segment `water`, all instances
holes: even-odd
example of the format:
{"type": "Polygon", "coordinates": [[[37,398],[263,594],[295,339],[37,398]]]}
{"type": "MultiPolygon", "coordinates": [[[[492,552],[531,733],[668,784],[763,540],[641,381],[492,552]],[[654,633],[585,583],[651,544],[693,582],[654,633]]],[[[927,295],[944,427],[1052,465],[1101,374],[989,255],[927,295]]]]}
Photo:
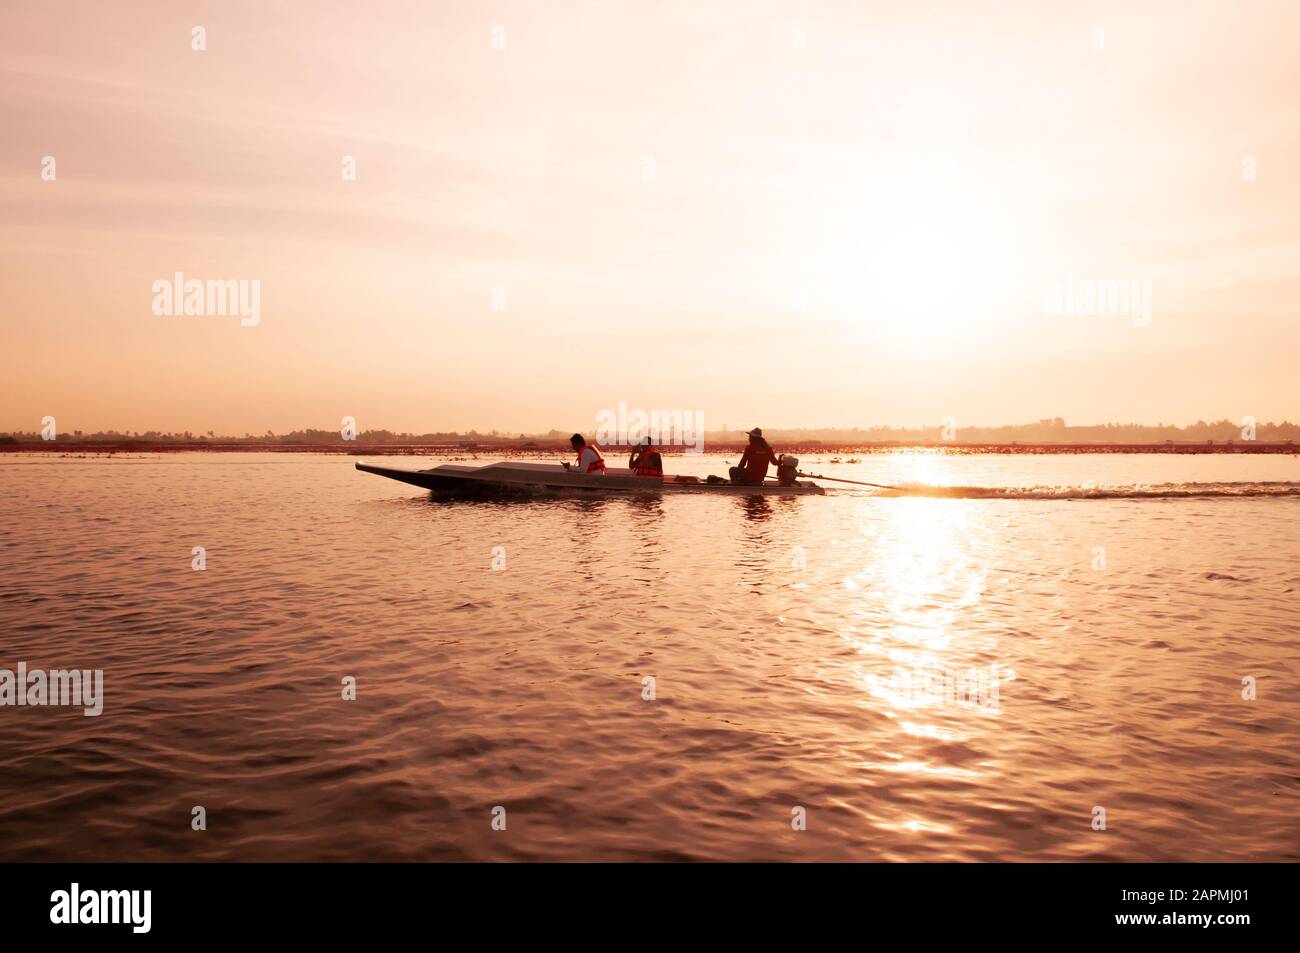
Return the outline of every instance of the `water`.
{"type": "MultiPolygon", "coordinates": [[[[1300,860],[1297,613],[1300,583],[1300,464],[1295,456],[949,456],[931,453],[870,456],[853,465],[806,458],[805,470],[879,482],[974,488],[946,497],[847,489],[819,497],[752,499],[715,496],[436,502],[418,489],[356,472],[347,456],[228,453],[102,458],[0,457],[0,667],[104,669],[104,714],[54,707],[0,707],[0,859],[157,859],[1300,860]],[[193,807],[206,809],[207,830],[191,830],[193,807]],[[356,701],[340,698],[347,676],[357,679],[356,701]],[[192,570],[193,547],[205,548],[206,570],[192,570]],[[495,807],[505,808],[506,830],[492,830],[495,807]],[[1241,698],[1249,676],[1258,697],[1241,698]]],[[[725,472],[723,459],[669,460],[673,471],[725,472]]],[[[439,461],[388,457],[392,465],[418,467],[439,461]]]]}

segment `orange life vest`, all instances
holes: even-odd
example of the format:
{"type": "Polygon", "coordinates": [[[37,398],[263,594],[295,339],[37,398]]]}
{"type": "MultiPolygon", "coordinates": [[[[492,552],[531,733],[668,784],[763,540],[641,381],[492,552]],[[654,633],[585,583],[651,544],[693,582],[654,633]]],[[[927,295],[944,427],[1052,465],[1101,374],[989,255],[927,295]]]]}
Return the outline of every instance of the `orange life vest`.
{"type": "Polygon", "coordinates": [[[663,474],[662,456],[656,451],[646,450],[638,457],[637,465],[634,471],[634,476],[641,477],[662,478],[663,474]]]}
{"type": "Polygon", "coordinates": [[[604,459],[599,450],[594,444],[585,444],[578,452],[578,463],[581,464],[583,452],[588,449],[591,449],[595,455],[596,459],[587,465],[586,473],[599,473],[604,474],[606,471],[606,465],[604,459]]]}

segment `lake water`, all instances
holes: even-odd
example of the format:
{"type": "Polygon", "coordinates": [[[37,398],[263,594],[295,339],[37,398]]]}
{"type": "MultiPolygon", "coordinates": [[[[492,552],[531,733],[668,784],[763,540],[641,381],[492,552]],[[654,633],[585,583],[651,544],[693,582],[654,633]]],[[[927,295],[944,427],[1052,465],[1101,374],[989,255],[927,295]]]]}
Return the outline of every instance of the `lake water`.
{"type": "MultiPolygon", "coordinates": [[[[0,707],[0,859],[98,859],[1300,860],[1300,460],[1293,456],[875,454],[853,464],[806,458],[804,470],[878,482],[969,487],[950,498],[843,488],[822,497],[752,499],[716,495],[435,502],[423,491],[353,470],[354,459],[330,454],[180,454],[102,457],[0,456],[0,669],[103,669],[103,714],[90,718],[76,707],[0,707]],[[191,829],[195,806],[206,811],[206,830],[191,829]],[[343,700],[345,678],[356,679],[356,700],[343,700]]],[[[723,473],[728,458],[668,458],[674,472],[723,473]]],[[[375,462],[420,468],[440,460],[391,457],[375,462]]]]}

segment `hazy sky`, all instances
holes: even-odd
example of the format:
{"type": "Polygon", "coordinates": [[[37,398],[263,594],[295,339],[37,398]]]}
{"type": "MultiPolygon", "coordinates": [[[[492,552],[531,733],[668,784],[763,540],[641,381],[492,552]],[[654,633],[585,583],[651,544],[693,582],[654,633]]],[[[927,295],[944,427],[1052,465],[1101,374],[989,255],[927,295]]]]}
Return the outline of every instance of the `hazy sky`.
{"type": "Polygon", "coordinates": [[[60,428],[236,432],[334,427],[348,414],[364,429],[589,429],[602,407],[704,410],[707,425],[999,424],[1062,415],[1068,422],[1299,418],[1297,295],[1300,290],[1300,10],[1294,2],[619,2],[2,2],[0,16],[0,429],[37,430],[48,413],[60,428]],[[180,271],[188,278],[260,281],[260,323],[244,328],[237,316],[156,316],[152,283],[180,271]],[[1086,297],[1089,282],[1122,282],[1134,294],[1104,315],[1086,297]],[[1053,314],[1051,291],[1085,295],[1053,314]],[[356,181],[343,178],[344,156],[355,157],[356,181]]]}

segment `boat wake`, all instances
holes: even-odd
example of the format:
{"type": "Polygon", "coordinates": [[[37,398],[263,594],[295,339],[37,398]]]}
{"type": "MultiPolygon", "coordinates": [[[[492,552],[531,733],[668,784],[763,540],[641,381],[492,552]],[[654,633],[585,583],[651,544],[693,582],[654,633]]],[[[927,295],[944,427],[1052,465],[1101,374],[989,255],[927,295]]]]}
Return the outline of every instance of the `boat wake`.
{"type": "Polygon", "coordinates": [[[944,486],[924,484],[902,484],[890,489],[875,490],[872,495],[891,497],[915,497],[969,499],[1076,500],[1126,500],[1206,498],[1300,498],[1300,482],[1234,482],[1230,483],[1188,483],[1166,484],[992,487],[964,486],[944,486]]]}

